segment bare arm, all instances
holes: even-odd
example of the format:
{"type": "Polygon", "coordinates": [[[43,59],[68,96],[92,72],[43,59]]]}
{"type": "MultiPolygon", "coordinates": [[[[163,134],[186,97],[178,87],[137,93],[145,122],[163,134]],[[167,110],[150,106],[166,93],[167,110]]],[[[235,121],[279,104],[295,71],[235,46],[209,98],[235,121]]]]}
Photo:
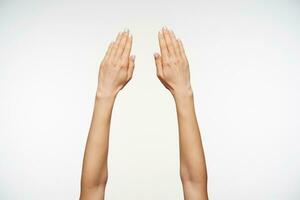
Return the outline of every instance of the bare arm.
{"type": "Polygon", "coordinates": [[[96,94],[94,110],[91,124],[86,145],[83,163],[81,182],[81,187],[80,200],[97,200],[104,199],[105,189],[108,177],[107,161],[109,142],[109,131],[112,111],[115,99],[118,93],[126,84],[130,80],[132,76],[134,65],[134,56],[130,56],[130,54],[132,43],[132,38],[128,31],[125,31],[118,34],[117,39],[111,43],[101,63],[99,73],[98,86],[96,94]]]}
{"type": "Polygon", "coordinates": [[[165,87],[170,91],[174,98],[176,106],[179,132],[180,158],[180,175],[184,192],[184,198],[187,200],[204,200],[208,199],[207,188],[207,176],[204,152],[203,150],[200,133],[194,107],[193,93],[190,82],[189,64],[185,54],[182,42],[176,38],[174,32],[165,28],[164,28],[158,33],[161,55],[157,53],[154,55],[157,69],[157,76],[165,87]]]}

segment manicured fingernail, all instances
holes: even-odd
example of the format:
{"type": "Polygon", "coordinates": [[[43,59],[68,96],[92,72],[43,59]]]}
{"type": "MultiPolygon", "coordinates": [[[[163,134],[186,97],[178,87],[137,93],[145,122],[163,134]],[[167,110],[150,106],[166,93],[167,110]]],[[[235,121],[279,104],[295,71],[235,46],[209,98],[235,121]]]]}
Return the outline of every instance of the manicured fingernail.
{"type": "Polygon", "coordinates": [[[135,60],[135,55],[132,55],[131,58],[134,62],[135,60]]]}
{"type": "Polygon", "coordinates": [[[154,53],[154,57],[157,58],[159,57],[159,54],[158,53],[154,53]]]}

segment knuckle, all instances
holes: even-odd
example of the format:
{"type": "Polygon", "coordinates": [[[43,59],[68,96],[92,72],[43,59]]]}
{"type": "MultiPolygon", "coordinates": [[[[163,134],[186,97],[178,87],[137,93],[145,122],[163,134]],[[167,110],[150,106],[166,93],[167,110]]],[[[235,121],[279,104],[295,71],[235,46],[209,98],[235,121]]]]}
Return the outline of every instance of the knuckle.
{"type": "Polygon", "coordinates": [[[109,65],[111,65],[115,66],[117,63],[115,59],[111,59],[109,62],[109,65]]]}
{"type": "Polygon", "coordinates": [[[171,63],[170,59],[163,59],[162,61],[163,65],[169,65],[171,63]]]}
{"type": "Polygon", "coordinates": [[[128,66],[128,62],[124,61],[123,60],[120,64],[121,67],[127,67],[128,66]]]}
{"type": "Polygon", "coordinates": [[[174,58],[173,61],[176,65],[183,63],[182,62],[180,59],[176,58],[174,58]]]}

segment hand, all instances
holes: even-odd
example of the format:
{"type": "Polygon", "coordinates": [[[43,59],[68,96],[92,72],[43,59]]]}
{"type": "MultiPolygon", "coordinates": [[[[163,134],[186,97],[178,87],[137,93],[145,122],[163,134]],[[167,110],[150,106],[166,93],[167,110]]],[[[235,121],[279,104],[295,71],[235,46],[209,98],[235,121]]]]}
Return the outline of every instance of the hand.
{"type": "Polygon", "coordinates": [[[111,42],[105,55],[100,65],[99,75],[98,78],[98,82],[97,95],[99,95],[107,97],[116,96],[119,91],[123,88],[132,77],[134,66],[135,56],[130,56],[131,49],[132,45],[132,37],[128,30],[119,33],[115,41],[111,42]]]}
{"type": "Polygon", "coordinates": [[[157,53],[154,54],[157,71],[157,75],[159,79],[166,88],[171,92],[174,97],[180,95],[191,94],[192,92],[190,81],[189,65],[181,40],[176,39],[174,32],[164,27],[163,29],[159,31],[158,37],[159,41],[161,55],[157,53]]]}

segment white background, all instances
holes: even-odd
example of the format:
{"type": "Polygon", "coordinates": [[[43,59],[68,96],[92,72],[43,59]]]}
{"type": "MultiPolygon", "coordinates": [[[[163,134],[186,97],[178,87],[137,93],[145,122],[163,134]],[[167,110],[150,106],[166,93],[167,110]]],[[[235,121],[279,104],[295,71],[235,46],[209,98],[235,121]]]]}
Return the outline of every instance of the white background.
{"type": "Polygon", "coordinates": [[[133,53],[136,57],[136,69],[132,80],[117,97],[112,117],[109,159],[109,180],[106,193],[107,200],[178,200],[183,198],[179,174],[178,134],[175,107],[172,97],[156,78],[153,52],[158,51],[157,32],[164,25],[171,27],[184,42],[189,60],[197,113],[206,155],[209,180],[209,195],[211,200],[300,200],[300,113],[300,5],[299,1],[184,1],[180,2],[156,0],[150,1],[60,1],[0,1],[0,199],[59,200],[78,199],[83,153],[92,114],[99,64],[110,41],[114,39],[117,32],[129,27],[134,37],[133,53]]]}

